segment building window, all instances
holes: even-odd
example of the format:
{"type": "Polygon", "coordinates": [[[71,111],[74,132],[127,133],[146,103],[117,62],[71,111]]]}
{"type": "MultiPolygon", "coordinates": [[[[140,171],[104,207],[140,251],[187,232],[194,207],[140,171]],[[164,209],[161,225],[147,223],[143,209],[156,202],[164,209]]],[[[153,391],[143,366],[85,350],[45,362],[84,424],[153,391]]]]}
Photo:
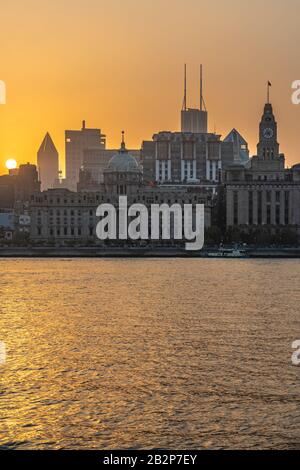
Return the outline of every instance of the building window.
{"type": "Polygon", "coordinates": [[[249,191],[249,208],[248,206],[249,214],[249,225],[252,225],[253,223],[253,191],[249,191]]]}
{"type": "Polygon", "coordinates": [[[280,206],[278,203],[276,206],[276,225],[280,225],[280,206]]]}
{"type": "Polygon", "coordinates": [[[266,193],[267,209],[266,207],[267,215],[267,225],[271,225],[271,201],[272,193],[269,189],[266,193]]]}
{"type": "Polygon", "coordinates": [[[285,191],[285,225],[289,225],[289,194],[290,196],[289,191],[285,191]]]}
{"type": "Polygon", "coordinates": [[[238,225],[238,191],[234,191],[233,196],[233,207],[234,221],[234,225],[238,225]]]}
{"type": "Polygon", "coordinates": [[[262,225],[262,191],[258,191],[258,196],[257,194],[258,198],[258,217],[257,222],[258,220],[258,225],[262,225]]]}
{"type": "Polygon", "coordinates": [[[271,225],[271,206],[269,203],[267,206],[267,225],[271,225]]]}

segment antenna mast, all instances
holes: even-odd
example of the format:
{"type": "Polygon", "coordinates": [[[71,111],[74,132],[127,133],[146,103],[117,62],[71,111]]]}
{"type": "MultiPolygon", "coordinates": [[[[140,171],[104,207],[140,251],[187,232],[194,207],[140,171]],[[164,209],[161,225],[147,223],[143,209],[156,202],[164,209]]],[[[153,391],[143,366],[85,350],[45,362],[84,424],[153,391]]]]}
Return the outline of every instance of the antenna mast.
{"type": "Polygon", "coordinates": [[[200,111],[206,111],[206,107],[203,95],[203,67],[201,63],[200,68],[200,111]]]}
{"type": "Polygon", "coordinates": [[[183,106],[183,110],[186,111],[187,109],[187,66],[188,65],[184,64],[184,95],[183,106]]]}

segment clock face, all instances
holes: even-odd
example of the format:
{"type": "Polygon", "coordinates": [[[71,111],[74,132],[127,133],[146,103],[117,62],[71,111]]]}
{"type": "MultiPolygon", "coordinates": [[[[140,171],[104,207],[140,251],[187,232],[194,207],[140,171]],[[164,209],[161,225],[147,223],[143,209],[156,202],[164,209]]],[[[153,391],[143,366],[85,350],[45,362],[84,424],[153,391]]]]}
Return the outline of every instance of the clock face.
{"type": "Polygon", "coordinates": [[[271,139],[273,137],[274,133],[272,129],[270,128],[266,128],[265,130],[264,128],[263,134],[264,138],[269,139],[271,139]]]}

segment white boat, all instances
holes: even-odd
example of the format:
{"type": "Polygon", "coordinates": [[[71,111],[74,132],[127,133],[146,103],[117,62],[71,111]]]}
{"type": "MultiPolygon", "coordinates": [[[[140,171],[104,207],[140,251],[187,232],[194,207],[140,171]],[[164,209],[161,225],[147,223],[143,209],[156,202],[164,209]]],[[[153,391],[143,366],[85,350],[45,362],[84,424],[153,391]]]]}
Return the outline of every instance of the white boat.
{"type": "Polygon", "coordinates": [[[246,250],[243,249],[233,248],[224,249],[226,248],[221,248],[217,251],[213,252],[209,252],[208,255],[209,257],[220,258],[244,258],[248,256],[246,250]]]}

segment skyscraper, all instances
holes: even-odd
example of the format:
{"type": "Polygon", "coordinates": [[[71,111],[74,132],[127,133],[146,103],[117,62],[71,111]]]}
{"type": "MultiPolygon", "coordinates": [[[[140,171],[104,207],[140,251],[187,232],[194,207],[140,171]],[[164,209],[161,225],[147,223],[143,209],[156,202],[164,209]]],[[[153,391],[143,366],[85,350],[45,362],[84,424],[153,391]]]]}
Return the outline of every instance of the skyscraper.
{"type": "Polygon", "coordinates": [[[90,129],[86,128],[86,123],[83,121],[81,130],[65,130],[65,142],[66,164],[66,173],[67,185],[70,190],[76,191],[79,178],[79,174],[84,158],[84,151],[90,149],[105,149],[106,146],[105,135],[101,134],[101,129],[90,129]]]}
{"type": "Polygon", "coordinates": [[[54,184],[58,177],[59,167],[59,155],[51,137],[49,133],[47,133],[38,151],[37,158],[38,170],[41,183],[41,187],[42,191],[52,188],[54,184]]]}

